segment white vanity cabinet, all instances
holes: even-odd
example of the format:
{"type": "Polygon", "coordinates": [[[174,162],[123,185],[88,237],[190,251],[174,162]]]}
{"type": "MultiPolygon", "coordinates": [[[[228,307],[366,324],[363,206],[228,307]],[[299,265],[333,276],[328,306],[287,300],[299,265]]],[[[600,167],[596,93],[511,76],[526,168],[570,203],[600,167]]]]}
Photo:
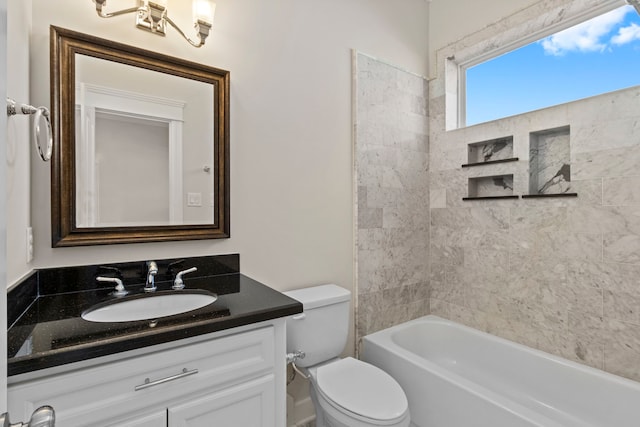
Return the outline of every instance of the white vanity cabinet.
{"type": "Polygon", "coordinates": [[[44,403],[56,408],[56,427],[284,427],[286,418],[286,375],[284,318],[201,336],[152,347],[111,355],[103,362],[92,361],[87,367],[85,361],[65,366],[64,372],[10,379],[8,389],[8,407],[14,417],[28,419],[33,410],[44,403]]]}

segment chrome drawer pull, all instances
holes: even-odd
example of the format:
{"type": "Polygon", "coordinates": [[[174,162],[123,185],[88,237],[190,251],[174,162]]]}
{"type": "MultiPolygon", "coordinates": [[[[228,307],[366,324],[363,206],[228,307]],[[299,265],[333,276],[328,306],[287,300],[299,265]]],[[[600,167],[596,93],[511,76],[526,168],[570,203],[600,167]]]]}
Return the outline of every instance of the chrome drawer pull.
{"type": "Polygon", "coordinates": [[[150,379],[146,377],[144,384],[139,385],[135,386],[134,390],[137,391],[158,385],[175,380],[181,378],[197,374],[199,369],[187,370],[187,368],[183,368],[182,372],[178,374],[160,379],[154,381],[150,381],[150,379]]]}

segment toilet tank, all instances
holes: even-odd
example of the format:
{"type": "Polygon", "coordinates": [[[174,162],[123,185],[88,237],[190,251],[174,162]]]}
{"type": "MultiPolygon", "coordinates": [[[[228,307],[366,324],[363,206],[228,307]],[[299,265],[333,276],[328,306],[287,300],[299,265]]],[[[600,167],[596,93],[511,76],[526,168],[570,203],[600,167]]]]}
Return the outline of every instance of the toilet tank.
{"type": "Polygon", "coordinates": [[[309,367],[339,356],[345,348],[348,335],[349,321],[349,310],[351,293],[345,289],[333,284],[328,284],[284,292],[288,296],[297,300],[303,304],[303,313],[289,317],[286,321],[287,347],[287,352],[303,351],[306,357],[295,362],[298,367],[309,367]]]}

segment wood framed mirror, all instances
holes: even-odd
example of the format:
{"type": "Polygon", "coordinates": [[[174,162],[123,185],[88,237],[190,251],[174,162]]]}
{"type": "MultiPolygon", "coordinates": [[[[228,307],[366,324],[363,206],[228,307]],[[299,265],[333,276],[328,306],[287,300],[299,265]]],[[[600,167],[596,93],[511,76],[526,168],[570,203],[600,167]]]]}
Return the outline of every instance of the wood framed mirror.
{"type": "Polygon", "coordinates": [[[228,238],[230,234],[229,169],[229,96],[230,74],[226,71],[53,26],[50,30],[51,75],[51,102],[54,137],[54,145],[51,172],[52,247],[228,238]]]}

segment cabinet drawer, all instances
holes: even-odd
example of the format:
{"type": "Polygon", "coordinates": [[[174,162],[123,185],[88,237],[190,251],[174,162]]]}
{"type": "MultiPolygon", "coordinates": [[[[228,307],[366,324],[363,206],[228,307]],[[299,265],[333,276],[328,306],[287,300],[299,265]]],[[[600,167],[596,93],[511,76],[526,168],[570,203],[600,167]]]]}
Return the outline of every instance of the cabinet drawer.
{"type": "Polygon", "coordinates": [[[204,391],[212,391],[273,371],[275,362],[274,328],[269,326],[260,329],[173,348],[146,355],[128,358],[127,353],[123,353],[123,360],[31,381],[9,385],[8,391],[9,409],[14,416],[28,419],[33,409],[43,404],[52,405],[56,411],[57,424],[61,427],[105,425],[119,415],[146,411],[150,408],[202,395],[204,391]]]}

